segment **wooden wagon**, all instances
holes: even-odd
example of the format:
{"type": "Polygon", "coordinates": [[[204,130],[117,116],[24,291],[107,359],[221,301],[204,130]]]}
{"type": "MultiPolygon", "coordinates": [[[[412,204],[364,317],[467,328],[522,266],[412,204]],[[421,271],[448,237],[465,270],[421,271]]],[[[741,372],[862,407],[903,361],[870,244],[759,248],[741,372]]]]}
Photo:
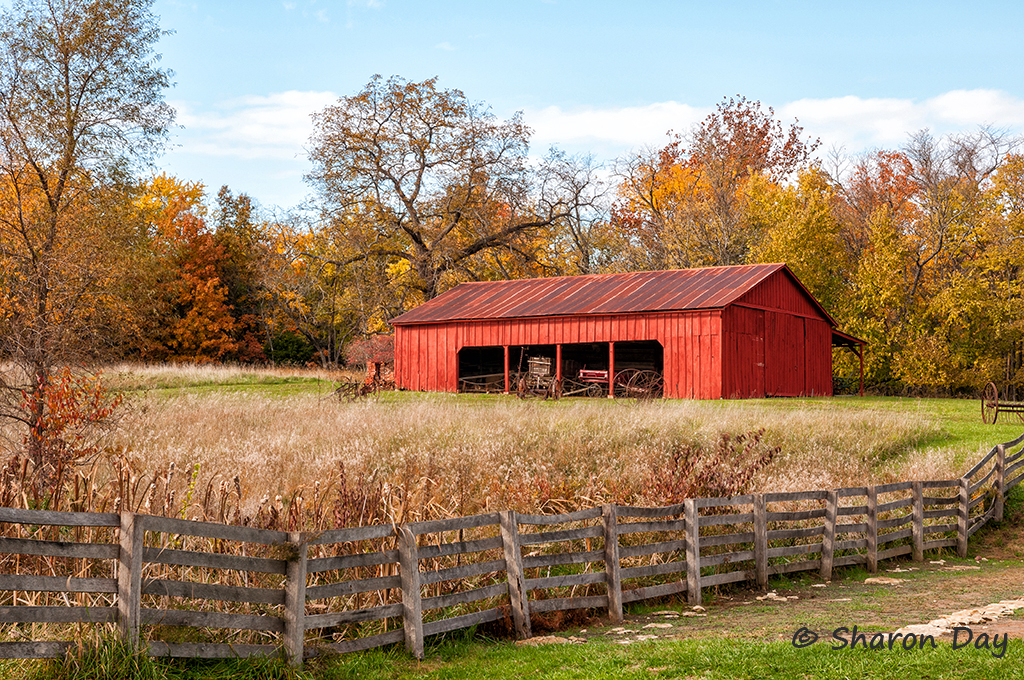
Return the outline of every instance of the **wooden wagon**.
{"type": "Polygon", "coordinates": [[[535,396],[558,399],[562,394],[561,385],[552,371],[552,360],[547,357],[532,357],[527,360],[528,371],[519,375],[516,382],[517,388],[517,395],[521,398],[535,396]]]}
{"type": "Polygon", "coordinates": [[[997,420],[1000,412],[1011,414],[1015,414],[1020,421],[1024,423],[1024,402],[1004,400],[1000,400],[998,389],[994,382],[989,382],[984,389],[981,401],[981,405],[983,422],[987,424],[994,424],[997,420]]]}

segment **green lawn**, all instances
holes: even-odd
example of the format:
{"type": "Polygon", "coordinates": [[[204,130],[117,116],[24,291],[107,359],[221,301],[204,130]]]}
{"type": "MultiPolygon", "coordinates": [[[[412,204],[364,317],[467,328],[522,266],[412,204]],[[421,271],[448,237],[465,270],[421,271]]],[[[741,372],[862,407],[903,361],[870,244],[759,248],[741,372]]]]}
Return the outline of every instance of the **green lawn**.
{"type": "Polygon", "coordinates": [[[832,638],[820,640],[807,648],[795,648],[792,643],[722,639],[650,641],[621,645],[610,642],[521,647],[506,641],[452,640],[430,646],[424,662],[413,661],[400,650],[392,649],[310,661],[296,672],[280,662],[184,661],[154,661],[129,657],[65,664],[55,662],[0,666],[14,677],[34,680],[136,677],[178,679],[219,678],[262,679],[277,678],[316,679],[366,678],[451,680],[485,678],[550,678],[554,679],[677,678],[770,680],[863,678],[905,680],[910,678],[953,679],[1024,678],[1024,642],[1012,639],[1008,645],[986,649],[968,645],[956,650],[946,641],[906,651],[900,648],[875,650],[842,648],[832,638]]]}

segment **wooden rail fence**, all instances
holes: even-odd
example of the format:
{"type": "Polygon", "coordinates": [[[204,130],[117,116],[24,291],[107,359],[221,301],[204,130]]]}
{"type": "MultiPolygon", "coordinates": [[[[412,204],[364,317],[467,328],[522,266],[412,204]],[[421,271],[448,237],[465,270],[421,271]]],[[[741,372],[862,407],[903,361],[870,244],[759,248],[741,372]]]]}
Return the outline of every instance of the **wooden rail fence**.
{"type": "Polygon", "coordinates": [[[443,520],[339,529],[320,533],[276,531],[121,512],[98,514],[0,508],[0,621],[2,658],[55,658],[77,648],[89,632],[108,631],[156,656],[217,658],[284,654],[294,663],[325,650],[345,653],[403,641],[409,653],[422,658],[425,637],[498,620],[505,620],[519,638],[531,636],[531,618],[562,609],[606,609],[611,620],[621,620],[625,603],[683,593],[691,604],[700,604],[702,588],[745,580],[766,588],[771,575],[811,570],[828,580],[836,567],[861,564],[874,573],[880,561],[906,555],[920,562],[928,549],[952,548],[965,557],[969,537],[990,519],[1002,520],[1004,495],[1024,479],[1024,449],[1007,453],[1024,442],[1024,436],[995,447],[960,479],[906,482],[841,489],[689,499],[678,505],[656,508],[609,505],[550,517],[508,511],[443,520]],[[62,640],[32,639],[39,632],[66,637],[62,640]]]}

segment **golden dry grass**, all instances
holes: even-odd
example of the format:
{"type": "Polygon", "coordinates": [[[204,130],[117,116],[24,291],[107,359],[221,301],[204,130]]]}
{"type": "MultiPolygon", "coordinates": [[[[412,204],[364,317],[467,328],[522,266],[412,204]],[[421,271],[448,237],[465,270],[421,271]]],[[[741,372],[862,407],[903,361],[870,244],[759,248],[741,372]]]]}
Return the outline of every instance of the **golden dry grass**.
{"type": "Polygon", "coordinates": [[[782,409],[769,405],[669,401],[649,403],[570,400],[555,404],[509,399],[480,399],[424,394],[393,401],[346,404],[308,394],[281,397],[245,392],[186,392],[170,398],[143,398],[115,443],[127,450],[136,473],[146,475],[177,467],[177,498],[186,493],[189,472],[198,475],[198,489],[240,478],[242,517],[254,515],[262,503],[287,502],[298,493],[308,501],[318,480],[324,489],[344,471],[348,490],[379,488],[384,504],[382,520],[407,521],[511,508],[527,512],[558,512],[609,502],[652,505],[662,502],[650,488],[680,446],[714,448],[723,433],[733,436],[764,429],[764,443],[781,448],[772,464],[755,475],[750,491],[783,491],[863,485],[900,479],[958,477],[955,450],[910,451],[939,431],[939,423],[889,410],[854,410],[818,404],[804,408],[782,409]]]}
{"type": "Polygon", "coordinates": [[[510,508],[523,512],[561,512],[608,502],[652,506],[669,502],[658,484],[680,450],[712,452],[721,449],[721,438],[763,431],[763,441],[749,452],[725,454],[718,477],[741,476],[756,458],[775,446],[779,449],[770,465],[756,472],[746,491],[787,491],[854,486],[899,480],[959,477],[967,450],[922,448],[923,443],[942,438],[943,423],[912,408],[881,408],[839,400],[783,400],[722,402],[565,399],[558,403],[465,395],[399,393],[380,399],[347,404],[329,398],[332,375],[288,369],[262,370],[242,367],[123,365],[106,370],[109,385],[133,392],[130,411],[108,443],[105,456],[80,473],[95,490],[81,509],[110,509],[116,499],[143,511],[192,518],[282,524],[286,516],[310,528],[383,521],[404,522],[510,508]]]}
{"type": "MultiPolygon", "coordinates": [[[[315,384],[316,374],[221,367],[129,367],[106,372],[113,386],[134,392],[130,408],[99,458],[64,479],[68,489],[56,509],[106,511],[126,507],[148,513],[286,529],[318,530],[345,526],[442,518],[509,508],[528,513],[566,512],[607,502],[635,505],[664,505],[680,500],[669,497],[675,478],[705,479],[694,495],[710,495],[730,480],[749,480],[744,491],[791,491],[856,486],[900,480],[956,478],[981,454],[967,446],[928,448],[925,443],[945,439],[945,423],[932,412],[899,403],[843,400],[787,400],[716,402],[565,399],[558,403],[491,396],[391,393],[374,400],[346,403],[330,398],[327,386],[315,384]],[[765,468],[755,465],[777,446],[779,450],[765,468]],[[701,466],[715,460],[711,483],[701,466]]],[[[202,581],[212,575],[164,565],[147,576],[202,581]]],[[[216,552],[230,549],[191,538],[175,546],[216,552]]],[[[252,614],[252,606],[207,602],[201,607],[252,614]]],[[[331,604],[331,609],[370,606],[357,596],[331,604]]],[[[23,484],[9,466],[2,472],[5,486],[23,484]]],[[[350,578],[391,575],[376,568],[350,578]]],[[[90,596],[89,606],[108,604],[105,596],[90,596]]],[[[277,585],[257,579],[228,585],[277,585]]],[[[372,549],[394,548],[391,538],[372,549]]],[[[471,530],[461,540],[484,537],[471,530]]],[[[31,505],[24,491],[17,502],[31,505]]],[[[343,549],[332,545],[325,557],[343,549]]],[[[80,575],[109,576],[99,571],[80,575]]],[[[236,640],[252,641],[247,633],[236,640]]]]}

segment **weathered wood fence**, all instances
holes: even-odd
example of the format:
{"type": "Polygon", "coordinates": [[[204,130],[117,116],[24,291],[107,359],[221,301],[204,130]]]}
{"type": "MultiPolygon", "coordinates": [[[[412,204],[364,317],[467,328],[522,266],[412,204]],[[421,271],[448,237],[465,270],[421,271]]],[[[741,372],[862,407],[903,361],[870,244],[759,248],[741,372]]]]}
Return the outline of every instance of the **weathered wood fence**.
{"type": "Polygon", "coordinates": [[[906,555],[921,561],[927,549],[954,548],[965,557],[969,537],[990,519],[1002,520],[1004,495],[1024,479],[1024,449],[1007,454],[1024,441],[1024,436],[995,447],[960,479],[906,482],[843,489],[690,499],[672,507],[651,508],[610,505],[561,515],[539,516],[508,511],[453,519],[341,529],[318,533],[284,532],[120,512],[103,514],[54,512],[0,508],[0,602],[1,658],[54,658],[78,647],[89,632],[105,629],[157,656],[218,658],[286,654],[294,663],[323,650],[346,652],[403,642],[410,653],[422,658],[425,637],[498,620],[505,620],[518,637],[531,636],[531,618],[559,610],[606,609],[611,620],[622,620],[624,603],[684,593],[690,603],[700,604],[702,588],[749,580],[765,588],[771,575],[811,570],[828,580],[836,567],[861,564],[874,573],[880,561],[906,555]],[[33,632],[54,633],[66,639],[38,640],[33,632]]]}

